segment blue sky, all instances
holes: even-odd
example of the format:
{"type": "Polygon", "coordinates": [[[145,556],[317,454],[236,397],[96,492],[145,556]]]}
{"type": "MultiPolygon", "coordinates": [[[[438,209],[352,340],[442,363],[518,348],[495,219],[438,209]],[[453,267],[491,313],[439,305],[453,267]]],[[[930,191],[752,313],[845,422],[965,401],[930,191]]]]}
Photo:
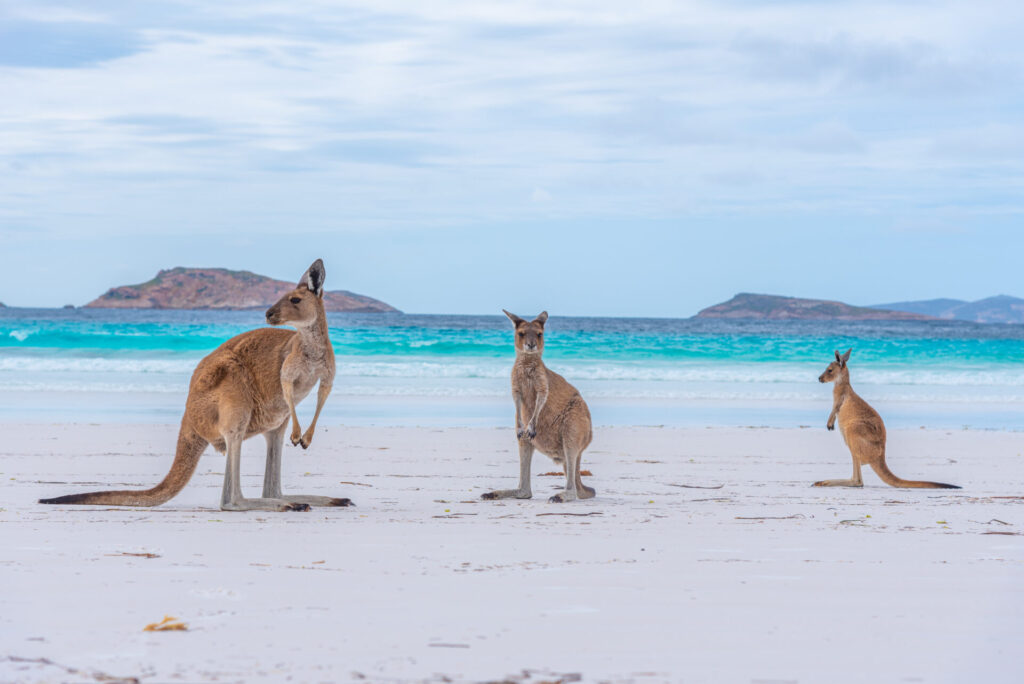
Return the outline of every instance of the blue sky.
{"type": "Polygon", "coordinates": [[[370,294],[410,312],[498,313],[502,309],[584,315],[684,316],[743,291],[830,298],[861,304],[945,296],[972,299],[999,293],[1024,295],[1019,274],[1024,235],[1024,6],[1014,2],[422,2],[5,2],[0,13],[0,301],[19,306],[82,304],[114,285],[146,281],[159,269],[179,265],[241,268],[291,280],[317,256],[327,262],[328,287],[370,294]]]}

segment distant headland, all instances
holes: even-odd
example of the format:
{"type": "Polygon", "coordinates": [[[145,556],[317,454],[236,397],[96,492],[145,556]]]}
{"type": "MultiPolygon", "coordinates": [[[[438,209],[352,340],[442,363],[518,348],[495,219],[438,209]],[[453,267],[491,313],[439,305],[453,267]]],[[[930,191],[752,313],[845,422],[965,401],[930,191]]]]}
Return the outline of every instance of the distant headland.
{"type": "Polygon", "coordinates": [[[967,321],[979,323],[1024,323],[1024,299],[1005,295],[998,295],[971,302],[953,299],[940,299],[873,305],[871,308],[905,311],[922,314],[942,319],[967,321]]]}
{"type": "Polygon", "coordinates": [[[787,320],[927,320],[933,317],[917,313],[854,306],[836,301],[809,299],[762,294],[740,293],[728,301],[701,310],[695,317],[699,318],[787,320]]]}
{"type": "MultiPolygon", "coordinates": [[[[267,308],[274,303],[286,292],[295,287],[295,283],[273,279],[246,271],[235,271],[218,268],[192,268],[178,267],[161,271],[151,280],[141,284],[115,287],[84,306],[91,308],[156,309],[205,309],[238,310],[267,308]]],[[[341,290],[324,292],[324,306],[327,311],[370,313],[399,312],[395,308],[379,300],[367,296],[341,290]]]]}
{"type": "Polygon", "coordinates": [[[857,306],[835,301],[746,293],[740,293],[728,301],[703,309],[695,317],[702,318],[789,320],[954,320],[978,323],[1024,323],[1024,299],[1002,295],[971,302],[952,299],[941,299],[903,302],[866,306],[857,306]]]}

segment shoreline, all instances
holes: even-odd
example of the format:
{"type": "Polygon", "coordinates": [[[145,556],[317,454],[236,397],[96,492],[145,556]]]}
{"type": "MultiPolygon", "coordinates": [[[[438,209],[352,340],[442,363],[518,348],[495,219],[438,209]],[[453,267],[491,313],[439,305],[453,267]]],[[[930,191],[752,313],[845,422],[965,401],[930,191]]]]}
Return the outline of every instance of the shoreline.
{"type": "MultiPolygon", "coordinates": [[[[88,490],[150,486],[167,473],[177,429],[169,424],[46,425],[5,422],[0,471],[7,484],[0,524],[5,531],[4,592],[0,597],[0,629],[7,637],[0,679],[83,681],[37,659],[84,671],[154,680],[231,681],[516,682],[527,684],[579,674],[582,681],[637,683],[674,681],[1013,682],[1017,677],[1017,636],[1024,627],[1024,543],[1024,472],[1017,433],[950,430],[892,430],[888,464],[898,475],[959,483],[963,490],[900,490],[885,486],[868,469],[864,489],[812,488],[813,480],[849,475],[849,456],[838,434],[817,429],[600,427],[582,460],[598,497],[569,504],[548,504],[545,497],[562,485],[549,458],[534,457],[533,500],[482,502],[481,492],[514,484],[518,462],[511,428],[406,428],[322,425],[308,451],[285,447],[284,491],[352,497],[356,507],[297,513],[225,513],[218,509],[224,459],[208,448],[191,482],[176,499],[153,509],[38,505],[36,498],[88,490]],[[161,633],[141,631],[167,614],[185,621],[188,631],[161,633]]],[[[242,485],[248,496],[258,496],[263,472],[263,439],[250,439],[243,447],[242,485]]]]}
{"type": "MultiPolygon", "coordinates": [[[[678,428],[721,428],[755,426],[783,429],[824,427],[831,405],[831,392],[824,392],[818,401],[730,399],[594,398],[588,400],[595,427],[660,426],[678,428]]],[[[183,414],[187,392],[76,392],[22,391],[0,393],[0,421],[37,424],[67,423],[140,424],[178,424],[183,414]]],[[[505,427],[512,424],[514,412],[510,396],[379,396],[337,393],[332,394],[323,408],[322,419],[333,423],[367,427],[505,427]]],[[[1024,412],[987,403],[943,402],[924,403],[868,400],[884,418],[887,429],[961,429],[1015,432],[1024,431],[1024,412]]],[[[316,402],[308,398],[297,407],[301,421],[308,422],[316,402]]]]}

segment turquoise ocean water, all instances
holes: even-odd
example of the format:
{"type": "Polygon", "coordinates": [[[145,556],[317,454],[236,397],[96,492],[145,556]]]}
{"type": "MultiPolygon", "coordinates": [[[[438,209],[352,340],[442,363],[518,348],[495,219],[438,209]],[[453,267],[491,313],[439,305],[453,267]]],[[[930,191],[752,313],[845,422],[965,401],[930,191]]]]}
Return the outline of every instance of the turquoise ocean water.
{"type": "MultiPolygon", "coordinates": [[[[820,426],[830,410],[831,389],[816,382],[835,349],[855,348],[850,364],[855,388],[879,409],[892,427],[1024,429],[1024,326],[980,325],[956,322],[873,323],[716,321],[691,319],[554,318],[549,321],[545,362],[580,388],[598,424],[820,426]]],[[[246,312],[10,309],[0,309],[0,419],[33,421],[177,422],[195,363],[230,336],[263,325],[263,311],[246,312]]],[[[339,371],[325,418],[351,424],[506,425],[511,422],[508,376],[513,358],[510,323],[502,316],[331,314],[330,325],[339,371]]]]}

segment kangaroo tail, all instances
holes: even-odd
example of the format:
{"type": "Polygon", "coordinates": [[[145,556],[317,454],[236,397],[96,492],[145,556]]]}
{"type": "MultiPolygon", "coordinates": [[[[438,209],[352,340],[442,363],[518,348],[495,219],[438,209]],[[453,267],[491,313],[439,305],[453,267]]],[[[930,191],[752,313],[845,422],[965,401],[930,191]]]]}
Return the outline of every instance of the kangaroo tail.
{"type": "Polygon", "coordinates": [[[884,482],[894,487],[903,488],[928,488],[961,489],[956,485],[927,481],[919,481],[905,480],[895,475],[887,466],[884,461],[877,464],[872,464],[872,468],[884,482]]]}
{"type": "Polygon", "coordinates": [[[78,504],[132,506],[153,506],[161,504],[169,500],[181,491],[190,479],[208,442],[183,422],[179,435],[175,457],[169,472],[159,484],[149,490],[128,490],[95,492],[69,495],[39,500],[41,504],[78,504]]]}

